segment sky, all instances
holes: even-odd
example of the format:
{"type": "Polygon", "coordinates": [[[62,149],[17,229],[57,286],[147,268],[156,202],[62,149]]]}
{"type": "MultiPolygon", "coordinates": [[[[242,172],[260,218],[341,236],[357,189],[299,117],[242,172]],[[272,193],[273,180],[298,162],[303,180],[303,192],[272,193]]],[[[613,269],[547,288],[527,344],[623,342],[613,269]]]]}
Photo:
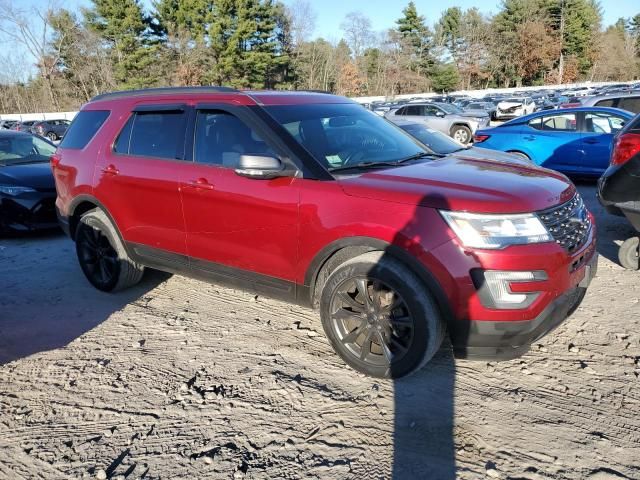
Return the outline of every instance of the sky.
{"type": "MultiPolygon", "coordinates": [[[[369,17],[376,32],[382,32],[395,26],[395,22],[402,14],[402,10],[410,0],[308,0],[316,14],[316,25],[312,37],[322,37],[331,41],[338,41],[342,36],[340,25],[347,14],[354,11],[359,11],[369,17]]],[[[419,13],[426,18],[428,25],[432,26],[439,19],[442,12],[449,7],[457,6],[463,9],[476,7],[484,14],[496,13],[499,9],[500,0],[477,1],[469,0],[414,0],[419,13]]],[[[600,0],[603,13],[603,23],[605,27],[614,23],[620,17],[629,18],[640,12],[640,0],[600,0]]],[[[31,7],[45,7],[52,1],[60,7],[79,11],[80,7],[90,5],[90,0],[8,0],[26,11],[31,7]]],[[[20,48],[0,35],[0,59],[6,64],[6,57],[22,58],[14,63],[23,65],[31,63],[20,48]]],[[[140,0],[148,10],[151,6],[151,0],[140,0]]],[[[287,5],[296,0],[281,0],[287,5]]]]}

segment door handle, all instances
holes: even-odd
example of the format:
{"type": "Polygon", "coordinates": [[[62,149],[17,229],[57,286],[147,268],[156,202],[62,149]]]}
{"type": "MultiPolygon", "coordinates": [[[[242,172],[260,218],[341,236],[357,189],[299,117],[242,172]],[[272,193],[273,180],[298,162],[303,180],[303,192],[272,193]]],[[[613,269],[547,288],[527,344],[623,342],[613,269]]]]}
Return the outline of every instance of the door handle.
{"type": "Polygon", "coordinates": [[[536,137],[531,135],[527,135],[523,137],[525,140],[530,141],[535,141],[536,137]]]}
{"type": "Polygon", "coordinates": [[[590,144],[595,144],[599,143],[597,139],[585,139],[585,143],[590,144]]]}
{"type": "Polygon", "coordinates": [[[115,175],[119,174],[119,170],[112,164],[111,164],[106,167],[102,169],[102,173],[109,175],[115,175]]]}
{"type": "Polygon", "coordinates": [[[209,183],[207,179],[202,177],[195,180],[193,180],[188,183],[188,185],[194,188],[201,189],[211,190],[215,189],[213,184],[209,183]]]}

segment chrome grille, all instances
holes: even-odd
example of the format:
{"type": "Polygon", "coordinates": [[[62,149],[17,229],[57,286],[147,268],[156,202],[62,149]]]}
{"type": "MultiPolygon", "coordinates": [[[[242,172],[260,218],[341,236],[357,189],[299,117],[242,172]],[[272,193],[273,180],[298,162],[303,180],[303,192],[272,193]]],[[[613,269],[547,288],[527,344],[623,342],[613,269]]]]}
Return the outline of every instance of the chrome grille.
{"type": "Polygon", "coordinates": [[[591,227],[591,222],[586,208],[580,195],[576,194],[572,200],[561,205],[538,213],[540,219],[549,231],[558,244],[569,252],[572,252],[583,246],[588,237],[591,227]]]}

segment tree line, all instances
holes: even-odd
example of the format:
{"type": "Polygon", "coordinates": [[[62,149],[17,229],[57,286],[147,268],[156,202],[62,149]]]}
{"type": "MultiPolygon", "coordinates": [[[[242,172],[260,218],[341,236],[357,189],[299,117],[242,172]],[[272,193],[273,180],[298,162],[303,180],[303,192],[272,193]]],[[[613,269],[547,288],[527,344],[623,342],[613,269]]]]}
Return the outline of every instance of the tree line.
{"type": "Polygon", "coordinates": [[[31,76],[23,78],[24,66],[12,60],[10,52],[1,59],[0,108],[3,113],[74,110],[95,95],[109,90],[166,86],[225,85],[239,88],[300,89],[329,91],[348,96],[381,95],[480,88],[569,83],[582,80],[601,81],[620,81],[640,78],[640,13],[603,29],[601,8],[597,0],[503,0],[498,13],[490,16],[477,9],[448,8],[431,24],[409,1],[389,30],[374,33],[370,19],[361,12],[348,13],[340,25],[342,39],[313,38],[316,16],[309,0],[295,0],[286,4],[276,0],[153,0],[151,10],[146,12],[139,0],[91,0],[89,6],[77,12],[52,7],[23,11],[10,0],[0,0],[0,33],[36,61],[31,76]]]}

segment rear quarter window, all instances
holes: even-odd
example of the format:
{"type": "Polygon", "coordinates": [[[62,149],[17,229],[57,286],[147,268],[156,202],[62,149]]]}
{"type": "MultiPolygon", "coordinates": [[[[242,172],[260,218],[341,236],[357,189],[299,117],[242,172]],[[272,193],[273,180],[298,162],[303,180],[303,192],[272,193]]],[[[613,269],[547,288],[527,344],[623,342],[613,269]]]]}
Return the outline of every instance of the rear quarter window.
{"type": "Polygon", "coordinates": [[[83,149],[92,139],[108,117],[110,112],[106,110],[89,110],[79,112],[74,119],[60,144],[60,148],[75,149],[83,149]]]}

